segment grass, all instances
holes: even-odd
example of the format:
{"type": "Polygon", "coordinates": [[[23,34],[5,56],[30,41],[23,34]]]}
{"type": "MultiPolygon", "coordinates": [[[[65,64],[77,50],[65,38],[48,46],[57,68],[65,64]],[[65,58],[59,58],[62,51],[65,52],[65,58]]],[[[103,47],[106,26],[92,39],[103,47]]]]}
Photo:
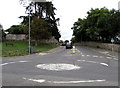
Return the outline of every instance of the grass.
{"type": "MultiPolygon", "coordinates": [[[[2,47],[2,57],[8,57],[17,56],[21,56],[28,55],[28,42],[26,41],[5,41],[1,43],[0,42],[0,47],[2,47]],[[6,47],[6,43],[12,43],[13,45],[14,46],[10,45],[7,45],[6,47]]],[[[35,53],[46,51],[48,51],[49,50],[58,47],[56,45],[48,44],[38,44],[38,46],[34,47],[36,46],[32,47],[35,53]]]]}

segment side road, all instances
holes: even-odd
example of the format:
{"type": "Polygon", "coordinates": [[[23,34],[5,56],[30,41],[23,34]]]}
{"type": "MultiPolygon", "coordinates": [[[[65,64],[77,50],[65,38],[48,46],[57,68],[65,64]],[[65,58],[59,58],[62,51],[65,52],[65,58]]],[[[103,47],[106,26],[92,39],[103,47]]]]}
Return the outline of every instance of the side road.
{"type": "Polygon", "coordinates": [[[58,47],[45,52],[46,53],[54,53],[59,52],[65,49],[65,47],[64,46],[60,46],[58,47]]]}
{"type": "Polygon", "coordinates": [[[89,48],[100,53],[113,57],[118,58],[120,59],[120,53],[118,52],[113,51],[104,49],[91,47],[85,46],[83,47],[89,48]]]}

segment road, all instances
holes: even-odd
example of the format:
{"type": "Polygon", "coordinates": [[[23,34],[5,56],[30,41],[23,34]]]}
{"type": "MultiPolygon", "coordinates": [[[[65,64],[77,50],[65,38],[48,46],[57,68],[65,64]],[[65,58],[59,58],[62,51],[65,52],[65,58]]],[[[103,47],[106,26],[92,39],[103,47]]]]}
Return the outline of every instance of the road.
{"type": "Polygon", "coordinates": [[[118,86],[118,58],[116,57],[109,56],[105,54],[98,52],[97,50],[82,46],[76,46],[76,48],[75,52],[70,49],[67,49],[67,50],[63,47],[61,47],[55,51],[45,53],[33,54],[33,55],[14,57],[4,58],[1,65],[0,66],[2,66],[2,85],[5,86],[118,86]]]}

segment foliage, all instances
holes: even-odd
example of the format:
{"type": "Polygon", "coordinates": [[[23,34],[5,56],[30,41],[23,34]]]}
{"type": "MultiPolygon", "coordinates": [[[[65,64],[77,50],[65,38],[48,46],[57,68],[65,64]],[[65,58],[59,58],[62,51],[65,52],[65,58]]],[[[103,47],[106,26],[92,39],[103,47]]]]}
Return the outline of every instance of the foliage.
{"type": "Polygon", "coordinates": [[[69,43],[69,40],[65,40],[64,42],[67,43],[69,43]]]}
{"type": "MultiPolygon", "coordinates": [[[[40,21],[41,19],[45,21],[47,25],[46,25],[48,29],[47,31],[45,25],[44,28],[45,26],[45,31],[48,32],[50,32],[52,36],[54,36],[59,42],[59,39],[61,36],[58,29],[57,25],[57,21],[59,21],[59,18],[56,19],[55,16],[55,12],[54,12],[56,9],[52,3],[53,2],[31,2],[26,8],[26,13],[29,13],[31,19],[31,23],[35,17],[39,17],[38,18],[40,21]]],[[[20,16],[21,20],[22,18],[23,20],[22,24],[26,25],[26,27],[28,27],[29,17],[27,16],[20,16]]],[[[34,31],[32,32],[37,31],[35,29],[30,32],[34,31]]],[[[22,2],[23,2],[23,0],[19,0],[22,2]]],[[[37,26],[39,26],[38,24],[37,26]]],[[[43,27],[42,29],[44,29],[43,27]]]]}
{"type": "Polygon", "coordinates": [[[63,40],[60,40],[59,43],[64,43],[63,40]]]}
{"type": "Polygon", "coordinates": [[[75,22],[72,28],[73,30],[73,34],[75,37],[75,39],[77,42],[82,41],[97,41],[106,42],[110,42],[111,38],[112,38],[116,39],[115,38],[119,33],[120,35],[120,24],[119,26],[120,22],[120,12],[116,10],[112,9],[113,10],[108,10],[108,9],[104,7],[105,8],[97,9],[99,8],[95,9],[92,9],[86,13],[89,15],[84,19],[79,18],[77,22],[75,22]]]}
{"type": "MultiPolygon", "coordinates": [[[[47,21],[47,26],[49,30],[49,33],[50,31],[53,37],[54,35],[55,39],[57,39],[59,42],[59,39],[61,36],[58,29],[56,22],[50,18],[45,18],[46,23],[47,21]]],[[[57,20],[59,20],[58,18],[57,20]]]]}
{"type": "Polygon", "coordinates": [[[5,39],[6,35],[6,34],[1,24],[0,25],[0,41],[4,39],[5,39]]]}
{"type": "Polygon", "coordinates": [[[4,29],[3,28],[1,24],[0,25],[0,30],[4,29]]]}
{"type": "Polygon", "coordinates": [[[10,34],[26,34],[25,30],[25,26],[23,25],[14,25],[12,26],[8,29],[5,31],[8,32],[10,34]]]}
{"type": "Polygon", "coordinates": [[[72,37],[71,42],[74,43],[77,41],[76,37],[72,37]]]}
{"type": "Polygon", "coordinates": [[[43,19],[39,19],[36,17],[34,17],[32,22],[31,25],[31,38],[35,40],[37,41],[35,42],[37,42],[42,39],[49,39],[51,37],[51,33],[48,31],[47,24],[43,19]]]}

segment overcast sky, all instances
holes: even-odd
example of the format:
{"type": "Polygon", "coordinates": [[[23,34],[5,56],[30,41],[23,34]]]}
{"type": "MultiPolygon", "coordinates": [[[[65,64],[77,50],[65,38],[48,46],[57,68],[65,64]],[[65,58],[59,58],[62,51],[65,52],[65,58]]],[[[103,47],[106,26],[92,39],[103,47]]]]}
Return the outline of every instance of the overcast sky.
{"type": "MultiPolygon", "coordinates": [[[[74,22],[77,21],[78,18],[85,18],[85,16],[87,16],[86,12],[90,10],[92,8],[97,8],[108,7],[106,8],[111,9],[113,8],[117,10],[118,8],[118,1],[120,1],[120,0],[53,0],[53,3],[54,5],[57,9],[56,13],[56,17],[59,17],[60,19],[60,26],[58,27],[62,36],[61,39],[64,40],[68,40],[66,39],[70,40],[72,36],[72,32],[71,27],[72,27],[74,22]]],[[[17,17],[24,15],[25,15],[25,8],[22,8],[24,7],[20,5],[19,0],[1,0],[0,5],[0,24],[2,24],[4,29],[6,29],[13,25],[16,25],[20,23],[22,21],[17,17]]]]}

